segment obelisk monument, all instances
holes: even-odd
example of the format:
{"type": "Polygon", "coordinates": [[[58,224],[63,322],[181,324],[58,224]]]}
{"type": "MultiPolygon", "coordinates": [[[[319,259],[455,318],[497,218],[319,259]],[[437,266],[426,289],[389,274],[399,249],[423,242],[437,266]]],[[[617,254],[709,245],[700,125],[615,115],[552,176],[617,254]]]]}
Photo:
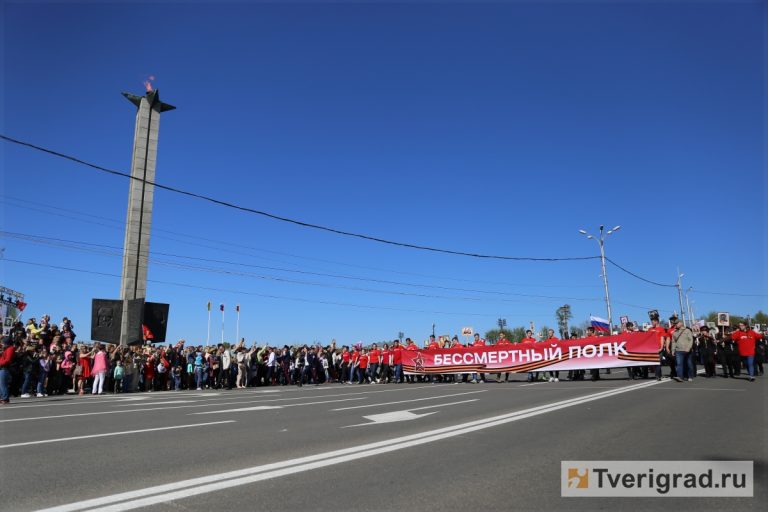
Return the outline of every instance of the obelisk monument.
{"type": "Polygon", "coordinates": [[[131,169],[123,259],[121,287],[122,315],[120,335],[120,344],[124,345],[141,342],[141,328],[143,305],[147,288],[147,275],[154,192],[154,186],[160,117],[161,113],[176,108],[160,101],[159,92],[147,84],[147,92],[143,97],[124,92],[123,95],[137,107],[131,169]]]}

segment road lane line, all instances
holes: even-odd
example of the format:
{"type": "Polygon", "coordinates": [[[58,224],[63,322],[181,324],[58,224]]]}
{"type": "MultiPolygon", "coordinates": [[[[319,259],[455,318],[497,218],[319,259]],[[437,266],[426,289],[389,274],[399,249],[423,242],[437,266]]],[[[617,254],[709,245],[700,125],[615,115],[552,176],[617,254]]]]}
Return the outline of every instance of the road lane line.
{"type": "Polygon", "coordinates": [[[235,420],[222,421],[194,424],[162,427],[107,433],[95,434],[62,438],[54,439],[47,439],[25,442],[2,445],[0,445],[0,449],[42,444],[95,438],[151,432],[198,427],[230,423],[234,423],[235,420]]]}
{"type": "Polygon", "coordinates": [[[401,401],[385,402],[387,403],[370,404],[355,406],[332,409],[332,412],[349,410],[363,408],[383,406],[397,404],[408,403],[427,400],[441,399],[441,398],[464,395],[487,392],[489,390],[477,390],[479,391],[474,391],[459,393],[434,396],[414,399],[401,401]]]}
{"type": "MultiPolygon", "coordinates": [[[[278,398],[270,400],[261,400],[254,396],[249,399],[244,395],[233,395],[216,398],[217,403],[210,404],[199,403],[209,399],[196,400],[196,405],[168,407],[167,409],[210,406],[221,406],[222,400],[231,398],[242,399],[237,402],[226,402],[230,404],[243,404],[290,400],[303,400],[311,397],[302,396],[287,398],[278,398]]],[[[89,405],[98,403],[123,402],[128,400],[101,400],[101,396],[96,396],[92,399],[88,398],[81,402],[19,405],[15,403],[7,408],[1,409],[2,413],[11,412],[18,409],[32,407],[60,406],[69,405],[89,405]]],[[[157,410],[156,403],[151,401],[144,403],[128,404],[136,406],[144,405],[151,408],[126,411],[116,411],[81,413],[75,413],[67,415],[57,415],[31,418],[1,419],[0,423],[11,421],[22,421],[40,419],[48,419],[84,415],[106,414],[114,412],[135,412],[157,410]]],[[[355,392],[326,395],[319,398],[385,393],[411,390],[416,389],[435,389],[435,386],[418,386],[414,387],[402,387],[355,392]]],[[[194,396],[189,394],[176,395],[180,397],[194,396]]],[[[171,398],[169,396],[161,397],[157,395],[159,399],[171,398]]],[[[246,392],[251,395],[257,395],[257,392],[246,392]]],[[[336,387],[332,389],[346,389],[336,387]]],[[[330,390],[331,388],[320,388],[330,390]]],[[[74,399],[79,400],[84,397],[74,399]]]]}
{"type": "Polygon", "coordinates": [[[405,436],[328,452],[223,473],[204,476],[86,500],[39,510],[38,512],[73,512],[91,509],[115,512],[150,506],[265,480],[325,467],[350,461],[395,451],[454,437],[574,406],[653,386],[660,382],[653,381],[548,404],[514,412],[405,436]]]}
{"type": "Polygon", "coordinates": [[[470,399],[456,402],[452,402],[445,404],[440,404],[420,407],[407,409],[409,411],[415,411],[443,407],[450,407],[450,406],[478,401],[480,399],[470,399]]]}
{"type": "Polygon", "coordinates": [[[189,415],[221,414],[228,413],[253,411],[273,409],[280,409],[289,407],[293,407],[331,403],[341,402],[365,399],[369,397],[357,397],[353,398],[334,400],[302,403],[270,406],[258,406],[241,408],[217,410],[215,411],[207,411],[195,413],[189,413],[189,415]]]}

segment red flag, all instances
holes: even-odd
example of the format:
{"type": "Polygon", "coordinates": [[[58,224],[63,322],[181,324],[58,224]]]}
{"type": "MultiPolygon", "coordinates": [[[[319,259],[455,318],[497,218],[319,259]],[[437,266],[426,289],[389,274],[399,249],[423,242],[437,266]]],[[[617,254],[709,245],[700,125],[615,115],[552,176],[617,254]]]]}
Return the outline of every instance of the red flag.
{"type": "Polygon", "coordinates": [[[222,311],[223,313],[224,309],[224,304],[222,304],[224,303],[220,304],[220,311],[222,311]]]}
{"type": "Polygon", "coordinates": [[[18,300],[17,299],[16,306],[16,307],[18,310],[23,312],[27,305],[28,304],[22,301],[18,300]]]}

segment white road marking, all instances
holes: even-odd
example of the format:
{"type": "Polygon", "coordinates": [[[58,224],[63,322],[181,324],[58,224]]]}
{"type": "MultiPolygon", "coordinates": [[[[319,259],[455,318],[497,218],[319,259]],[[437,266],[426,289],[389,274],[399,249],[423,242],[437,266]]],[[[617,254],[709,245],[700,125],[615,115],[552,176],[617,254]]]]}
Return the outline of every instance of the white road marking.
{"type": "Polygon", "coordinates": [[[365,416],[362,417],[371,421],[370,422],[346,426],[340,428],[348,428],[373,425],[384,423],[388,423],[413,420],[436,413],[414,414],[412,411],[422,410],[427,409],[447,407],[465,403],[478,401],[480,399],[471,399],[462,401],[445,404],[440,404],[404,410],[365,416]]]}
{"type": "MultiPolygon", "coordinates": [[[[138,397],[125,398],[121,397],[109,397],[88,395],[82,396],[71,395],[70,401],[62,403],[58,400],[45,400],[40,403],[19,405],[15,402],[8,408],[0,409],[0,414],[24,408],[36,408],[43,407],[89,405],[112,402],[122,402],[135,399],[147,400],[153,397],[160,399],[166,399],[172,396],[164,393],[149,394],[138,397]]],[[[255,395],[250,398],[256,398],[262,391],[241,390],[238,394],[237,390],[215,399],[220,393],[185,393],[177,395],[181,398],[198,397],[202,399],[195,402],[203,402],[209,399],[216,400],[217,404],[200,404],[200,406],[220,406],[223,400],[233,399],[238,400],[248,399],[248,395],[255,395]]],[[[365,391],[327,395],[324,397],[343,396],[396,392],[417,389],[435,389],[434,386],[418,386],[398,387],[392,386],[387,389],[369,390],[365,391]]],[[[338,390],[343,388],[334,386],[333,387],[307,388],[303,389],[328,390],[338,390]]],[[[247,400],[236,402],[227,402],[233,404],[256,403],[260,401],[247,400]]],[[[308,397],[280,398],[274,400],[301,400],[308,397]]],[[[284,390],[288,393],[299,393],[302,389],[293,388],[284,390]]],[[[50,416],[28,419],[46,419],[70,416],[62,415],[60,416],[50,416]]],[[[135,405],[155,406],[155,402],[135,405]]],[[[99,412],[95,413],[82,413],[86,415],[103,414],[99,412]]],[[[27,418],[13,420],[16,421],[23,421],[27,418]]],[[[0,420],[1,423],[9,420],[0,420]]]]}
{"type": "MultiPolygon", "coordinates": [[[[375,407],[382,406],[405,403],[409,403],[419,401],[441,399],[441,398],[464,395],[487,392],[489,390],[479,390],[477,391],[473,391],[461,393],[449,394],[428,397],[415,399],[374,404],[370,404],[340,408],[332,409],[332,411],[341,411],[362,408],[375,407]]],[[[413,410],[412,408],[407,410],[413,410]]]]}
{"type": "MultiPolygon", "coordinates": [[[[171,400],[173,401],[162,402],[158,402],[146,405],[161,406],[173,404],[194,403],[197,401],[191,400],[171,400]]],[[[116,404],[111,407],[134,407],[138,404],[116,404]]]]}
{"type": "Polygon", "coordinates": [[[16,443],[4,445],[0,445],[0,449],[42,444],[85,439],[142,433],[169,430],[216,425],[235,422],[235,420],[222,421],[185,425],[172,426],[125,431],[78,436],[54,439],[46,439],[26,442],[16,443]]]}
{"type": "Polygon", "coordinates": [[[372,425],[383,423],[387,423],[413,420],[436,413],[438,411],[422,414],[416,414],[406,410],[402,411],[397,411],[373,415],[365,416],[363,418],[370,420],[370,423],[356,425],[352,425],[349,427],[372,425]]]}
{"type": "Polygon", "coordinates": [[[443,407],[447,407],[460,404],[474,402],[480,399],[470,399],[456,402],[452,402],[445,404],[439,404],[408,409],[409,411],[413,411],[429,409],[443,407]]]}
{"type": "Polygon", "coordinates": [[[658,381],[653,381],[548,404],[514,412],[382,441],[248,468],[169,483],[43,509],[37,512],[72,512],[90,509],[97,509],[102,512],[116,512],[151,506],[275,478],[330,466],[346,462],[404,449],[470,433],[566,408],[656,385],[658,381]]]}
{"type": "Polygon", "coordinates": [[[195,415],[216,414],[238,412],[242,412],[273,409],[280,409],[290,407],[313,405],[328,403],[345,402],[345,401],[362,400],[368,397],[356,397],[352,398],[326,401],[310,402],[295,404],[289,404],[273,406],[260,406],[240,408],[219,410],[215,411],[208,411],[195,413],[191,413],[188,415],[195,415]]]}

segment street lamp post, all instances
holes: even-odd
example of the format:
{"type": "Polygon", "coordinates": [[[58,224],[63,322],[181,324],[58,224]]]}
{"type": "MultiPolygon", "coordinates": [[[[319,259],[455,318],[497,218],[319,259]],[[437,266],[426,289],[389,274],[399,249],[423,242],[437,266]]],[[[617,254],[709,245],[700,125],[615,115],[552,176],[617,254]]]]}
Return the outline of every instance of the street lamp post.
{"type": "Polygon", "coordinates": [[[690,287],[686,290],[685,295],[686,303],[689,323],[692,324],[689,326],[693,327],[694,325],[695,318],[694,317],[693,312],[689,298],[689,294],[693,287],[690,287]]]}
{"type": "Polygon", "coordinates": [[[499,336],[500,336],[507,324],[507,323],[506,319],[500,318],[497,320],[497,324],[499,327],[499,336]]]}
{"type": "Polygon", "coordinates": [[[604,233],[604,226],[600,224],[599,228],[600,236],[596,237],[590,234],[585,229],[581,229],[578,231],[589,239],[593,239],[597,241],[600,249],[601,264],[605,295],[609,327],[609,331],[611,334],[613,325],[612,320],[612,311],[610,301],[609,291],[606,267],[606,262],[604,246],[605,238],[609,235],[619,230],[622,226],[618,225],[604,233]]]}
{"type": "Polygon", "coordinates": [[[677,281],[676,286],[678,290],[679,302],[681,316],[684,326],[687,327],[686,317],[685,310],[683,303],[682,281],[682,277],[684,277],[684,274],[680,272],[678,267],[678,277],[677,281]]]}

